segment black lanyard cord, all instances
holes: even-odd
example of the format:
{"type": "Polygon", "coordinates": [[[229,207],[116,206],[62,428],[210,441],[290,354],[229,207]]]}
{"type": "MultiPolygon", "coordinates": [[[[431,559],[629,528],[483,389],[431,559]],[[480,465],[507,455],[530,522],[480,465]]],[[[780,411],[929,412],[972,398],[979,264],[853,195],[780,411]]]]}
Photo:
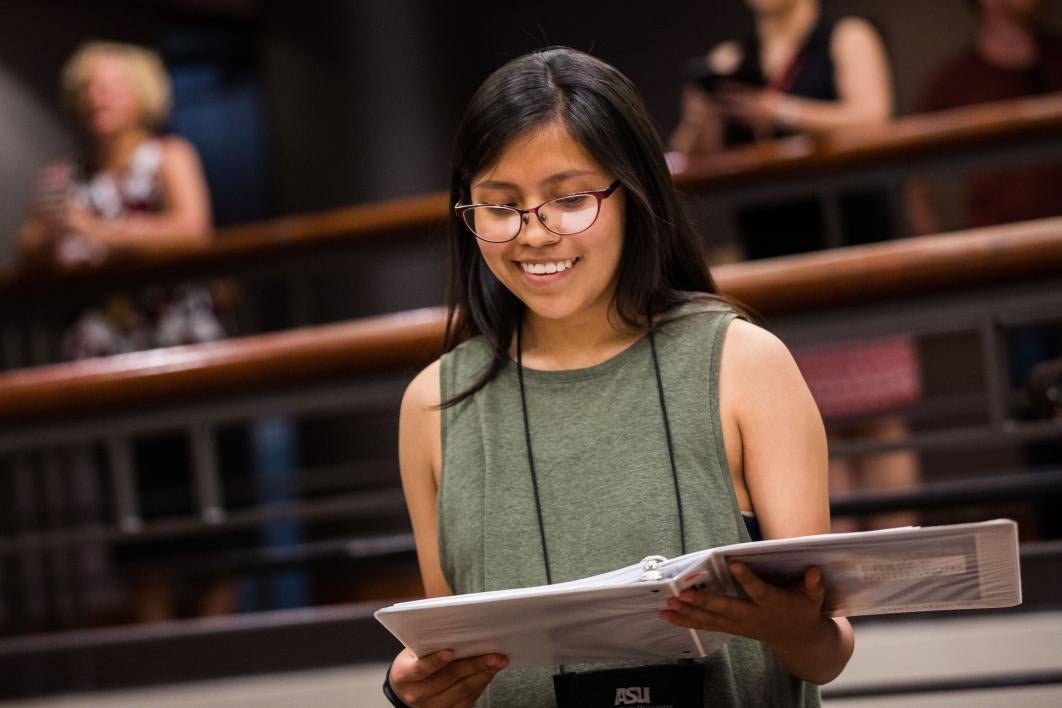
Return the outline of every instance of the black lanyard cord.
{"type": "Polygon", "coordinates": [[[522,322],[517,324],[517,370],[525,435],[525,439],[528,462],[532,482],[542,549],[545,567],[547,584],[552,584],[551,572],[541,504],[535,464],[532,451],[532,447],[522,362],[522,322]]]}
{"type": "MultiPolygon", "coordinates": [[[[543,514],[532,444],[522,361],[522,322],[517,327],[517,372],[525,436],[526,450],[534,497],[547,583],[552,584],[551,566],[549,559],[543,514]]],[[[674,485],[677,508],[681,551],[683,555],[687,553],[686,538],[682,500],[674,452],[674,447],[654,334],[650,317],[648,337],[650,344],[651,352],[669,458],[674,485]]]]}
{"type": "Polygon", "coordinates": [[[669,420],[658,355],[650,315],[649,328],[649,339],[657,386],[664,430],[666,439],[670,464],[673,478],[678,518],[680,538],[680,546],[682,555],[687,554],[686,538],[683,509],[680,487],[675,458],[673,440],[669,420]]]}

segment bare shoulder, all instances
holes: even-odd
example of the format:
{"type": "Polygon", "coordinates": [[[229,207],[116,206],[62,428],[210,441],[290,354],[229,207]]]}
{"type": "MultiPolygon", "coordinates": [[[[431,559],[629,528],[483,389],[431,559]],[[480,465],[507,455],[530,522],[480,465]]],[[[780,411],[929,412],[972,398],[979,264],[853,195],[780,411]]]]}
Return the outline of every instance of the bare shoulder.
{"type": "Polygon", "coordinates": [[[723,359],[724,363],[731,363],[733,368],[740,371],[759,370],[766,366],[795,364],[787,347],[777,336],[762,327],[742,319],[735,319],[729,326],[724,340],[723,359]]]}
{"type": "Polygon", "coordinates": [[[403,415],[408,408],[411,413],[418,411],[431,411],[437,409],[441,401],[440,386],[440,360],[435,360],[421,371],[408,385],[403,396],[402,405],[403,415]]]}
{"type": "Polygon", "coordinates": [[[171,183],[176,183],[180,180],[192,180],[196,183],[202,182],[202,167],[198,152],[192,143],[180,136],[167,136],[160,139],[161,161],[161,168],[164,174],[169,175],[171,183]]]}
{"type": "Polygon", "coordinates": [[[843,51],[847,48],[859,49],[880,46],[882,41],[879,31],[872,23],[862,17],[854,16],[849,16],[838,20],[831,38],[831,46],[836,51],[843,51]]]}
{"type": "Polygon", "coordinates": [[[168,135],[158,139],[164,156],[169,156],[176,155],[184,157],[196,156],[198,152],[193,144],[184,137],[177,135],[168,135]]]}
{"type": "Polygon", "coordinates": [[[742,392],[733,400],[739,409],[748,409],[762,403],[776,405],[794,397],[803,401],[809,396],[805,382],[789,349],[776,335],[761,327],[744,320],[737,319],[730,324],[724,342],[721,364],[722,387],[726,390],[742,392]]]}
{"type": "Polygon", "coordinates": [[[441,461],[440,362],[436,360],[417,375],[407,387],[402,400],[399,424],[399,454],[403,477],[409,479],[433,479],[437,484],[441,470],[441,461]]]}
{"type": "Polygon", "coordinates": [[[178,136],[167,136],[160,139],[162,169],[187,173],[191,172],[200,173],[202,169],[199,154],[194,145],[185,138],[178,136]]]}

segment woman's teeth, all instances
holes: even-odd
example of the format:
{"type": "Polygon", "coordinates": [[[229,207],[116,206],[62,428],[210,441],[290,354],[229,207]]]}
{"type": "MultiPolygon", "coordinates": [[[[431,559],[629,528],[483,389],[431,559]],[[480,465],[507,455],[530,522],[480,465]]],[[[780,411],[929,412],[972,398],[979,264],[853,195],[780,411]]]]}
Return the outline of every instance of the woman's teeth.
{"type": "Polygon", "coordinates": [[[532,274],[550,274],[563,271],[571,268],[577,259],[566,259],[568,260],[546,263],[521,263],[521,266],[525,272],[532,274]]]}

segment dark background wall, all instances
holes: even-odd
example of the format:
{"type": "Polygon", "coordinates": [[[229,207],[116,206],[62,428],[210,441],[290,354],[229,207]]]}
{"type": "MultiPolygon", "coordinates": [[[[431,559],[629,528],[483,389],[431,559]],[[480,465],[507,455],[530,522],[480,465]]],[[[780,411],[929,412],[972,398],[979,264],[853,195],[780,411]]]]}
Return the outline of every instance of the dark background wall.
{"type": "MultiPolygon", "coordinates": [[[[590,51],[621,68],[640,88],[661,131],[666,134],[676,123],[683,62],[723,39],[749,32],[752,24],[741,0],[679,0],[651,5],[639,0],[616,0],[607,4],[549,0],[450,0],[312,0],[296,3],[279,0],[170,0],[145,3],[132,0],[1,0],[0,5],[0,266],[9,263],[34,172],[69,144],[55,89],[60,65],[83,39],[95,37],[143,43],[161,48],[177,84],[178,109],[172,126],[195,142],[204,156],[220,225],[445,188],[451,140],[465,102],[485,75],[515,55],[550,44],[564,44],[590,51]]],[[[929,71],[970,39],[974,20],[964,0],[824,0],[828,12],[860,12],[875,21],[885,33],[893,61],[899,112],[909,112],[929,71]]],[[[1050,0],[1049,10],[1062,17],[1062,0],[1050,0]]]]}

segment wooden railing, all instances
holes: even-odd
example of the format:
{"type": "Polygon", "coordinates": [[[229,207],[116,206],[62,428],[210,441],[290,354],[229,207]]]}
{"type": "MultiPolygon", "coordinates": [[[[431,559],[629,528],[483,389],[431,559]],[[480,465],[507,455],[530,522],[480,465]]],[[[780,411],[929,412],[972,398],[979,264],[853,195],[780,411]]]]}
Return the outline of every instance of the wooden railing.
{"type": "MultiPolygon", "coordinates": [[[[991,150],[1062,137],[1062,94],[962,108],[933,114],[906,117],[881,127],[839,131],[819,139],[796,137],[742,148],[695,161],[675,180],[693,190],[711,192],[743,185],[759,185],[775,179],[807,178],[840,170],[861,170],[887,165],[909,165],[912,161],[991,150]]],[[[449,195],[442,192],[277,219],[220,230],[210,246],[148,255],[69,272],[30,270],[0,272],[0,298],[18,298],[62,286],[111,286],[132,278],[138,281],[205,273],[223,273],[261,263],[282,261],[293,254],[308,255],[348,246],[380,235],[442,231],[449,211],[449,195]]]]}
{"type": "Polygon", "coordinates": [[[692,161],[679,180],[693,188],[711,189],[798,175],[807,177],[839,169],[864,169],[886,164],[904,164],[912,160],[935,156],[999,148],[1041,138],[1062,136],[1062,93],[1043,97],[1010,100],[905,117],[880,126],[838,130],[816,138],[802,136],[764,143],[692,161]]]}
{"type": "MultiPolygon", "coordinates": [[[[171,401],[257,389],[310,383],[375,370],[393,370],[426,364],[440,352],[444,313],[440,307],[193,346],[179,347],[0,373],[0,422],[25,423],[37,417],[56,417],[118,409],[161,400],[171,401]]],[[[1008,225],[719,267],[714,272],[720,292],[765,315],[910,296],[971,286],[984,287],[1062,272],[1062,217],[1008,225]]]]}

